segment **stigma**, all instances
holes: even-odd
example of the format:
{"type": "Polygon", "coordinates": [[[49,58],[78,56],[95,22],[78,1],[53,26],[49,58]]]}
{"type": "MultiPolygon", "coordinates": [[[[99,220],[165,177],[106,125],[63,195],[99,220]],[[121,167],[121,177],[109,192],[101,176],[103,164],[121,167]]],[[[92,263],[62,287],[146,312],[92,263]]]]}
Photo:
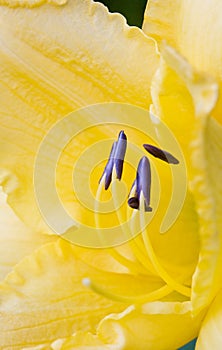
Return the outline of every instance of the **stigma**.
{"type": "Polygon", "coordinates": [[[127,138],[124,132],[125,131],[120,131],[117,141],[113,143],[110,153],[108,161],[106,165],[103,173],[99,181],[99,184],[104,178],[104,185],[106,191],[109,187],[112,181],[113,173],[118,180],[121,180],[122,176],[124,160],[126,151],[127,143],[127,138]]]}
{"type": "Polygon", "coordinates": [[[144,144],[143,146],[146,151],[155,157],[160,159],[170,164],[179,164],[179,160],[176,158],[170,153],[164,150],[159,149],[159,148],[149,144],[144,144]]]}
{"type": "Polygon", "coordinates": [[[147,157],[143,156],[138,164],[136,178],[134,182],[130,191],[128,202],[128,204],[131,208],[136,209],[140,209],[140,203],[142,197],[144,200],[144,205],[145,211],[152,211],[152,209],[150,206],[150,198],[151,180],[151,176],[150,163],[147,157]]]}

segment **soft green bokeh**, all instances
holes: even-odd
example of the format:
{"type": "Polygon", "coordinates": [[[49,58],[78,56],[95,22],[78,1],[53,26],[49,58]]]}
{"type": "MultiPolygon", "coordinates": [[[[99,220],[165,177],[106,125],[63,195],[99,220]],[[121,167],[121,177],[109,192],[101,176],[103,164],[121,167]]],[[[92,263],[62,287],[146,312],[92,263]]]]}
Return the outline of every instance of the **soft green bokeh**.
{"type": "Polygon", "coordinates": [[[177,350],[194,350],[195,349],[196,339],[194,339],[194,340],[184,346],[177,350]]]}
{"type": "Polygon", "coordinates": [[[118,12],[124,15],[126,17],[128,25],[134,25],[140,27],[142,26],[144,10],[145,11],[147,0],[100,0],[102,1],[97,0],[95,1],[100,2],[107,6],[111,12],[118,12]]]}

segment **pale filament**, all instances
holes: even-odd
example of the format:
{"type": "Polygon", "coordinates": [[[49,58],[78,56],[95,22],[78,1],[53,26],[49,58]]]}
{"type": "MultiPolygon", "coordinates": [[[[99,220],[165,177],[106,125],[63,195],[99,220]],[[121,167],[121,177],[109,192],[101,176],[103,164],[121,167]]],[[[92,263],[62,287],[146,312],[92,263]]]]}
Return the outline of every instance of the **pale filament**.
{"type": "MultiPolygon", "coordinates": [[[[88,278],[82,282],[96,292],[110,299],[130,303],[142,303],[154,301],[160,299],[167,296],[173,291],[171,287],[167,285],[167,284],[159,288],[154,291],[140,295],[136,295],[130,296],[114,293],[107,289],[103,287],[94,281],[88,278]]],[[[107,248],[109,254],[116,260],[128,268],[128,270],[135,274],[142,273],[136,267],[135,263],[119,253],[115,248],[107,248]]],[[[100,229],[99,210],[102,189],[104,186],[104,177],[100,182],[96,195],[95,206],[95,221],[97,229],[99,234],[100,229]]],[[[122,228],[123,219],[121,214],[118,209],[118,203],[115,203],[115,208],[117,204],[117,212],[119,223],[122,228]]],[[[139,253],[141,259],[141,252],[137,245],[133,246],[133,251],[135,254],[135,246],[137,250],[136,253],[139,253]]],[[[147,269],[150,272],[147,268],[147,259],[145,259],[144,264],[146,267],[145,273],[147,273],[147,269]]],[[[119,198],[115,196],[115,185],[111,188],[114,189],[113,198],[119,198]]],[[[102,235],[100,235],[101,242],[104,242],[102,235]]],[[[132,238],[131,242],[135,240],[132,238]]],[[[139,257],[136,255],[137,259],[139,257]]]]}
{"type": "MultiPolygon", "coordinates": [[[[120,229],[122,230],[123,236],[128,243],[136,260],[134,261],[121,254],[115,247],[107,248],[107,251],[114,259],[127,268],[130,273],[136,275],[142,274],[146,275],[151,273],[161,278],[164,285],[153,291],[139,295],[126,295],[123,293],[119,294],[111,291],[111,289],[103,286],[88,278],[83,280],[83,284],[89,287],[96,292],[110,299],[130,303],[144,303],[162,299],[174,291],[175,291],[187,297],[191,297],[191,289],[172,278],[162,265],[157,256],[154,250],[148,233],[146,228],[145,215],[145,200],[144,196],[146,196],[146,205],[149,200],[149,189],[150,183],[143,182],[146,177],[150,180],[150,169],[149,160],[145,157],[142,158],[138,166],[136,181],[137,191],[135,199],[140,201],[133,211],[131,217],[129,210],[126,213],[126,221],[121,210],[121,200],[116,182],[112,180],[112,174],[120,180],[122,173],[122,168],[116,168],[117,160],[125,157],[125,147],[123,152],[121,148],[117,149],[122,157],[116,155],[116,151],[114,149],[113,160],[114,163],[110,163],[105,169],[99,184],[96,195],[94,208],[95,222],[98,235],[102,246],[106,246],[105,239],[101,230],[100,215],[101,196],[103,188],[107,189],[112,182],[112,198],[120,229]],[[141,237],[135,237],[136,227],[139,222],[138,233],[141,237]],[[144,180],[140,175],[141,170],[146,175],[144,180]],[[118,169],[120,173],[116,174],[118,169]],[[108,173],[109,178],[106,177],[108,173]]],[[[170,154],[165,151],[164,158],[161,152],[161,159],[166,160],[165,152],[168,156],[167,161],[177,165],[178,161],[170,154]],[[170,155],[170,162],[168,159],[170,155]]],[[[116,145],[116,148],[121,137],[125,140],[127,140],[126,135],[121,131],[116,145]]],[[[156,153],[155,146],[152,146],[152,153],[154,148],[156,153]]],[[[148,209],[153,210],[149,207],[148,209]]]]}
{"type": "MultiPolygon", "coordinates": [[[[119,209],[120,205],[118,201],[119,198],[117,188],[117,181],[112,182],[112,189],[111,187],[112,192],[112,196],[117,216],[119,221],[119,225],[124,234],[124,236],[128,239],[130,243],[130,247],[132,251],[134,256],[137,260],[142,269],[146,274],[147,272],[156,274],[156,272],[152,265],[151,265],[146,257],[141,251],[142,250],[138,247],[138,243],[135,242],[136,240],[132,233],[133,232],[132,228],[129,228],[129,225],[124,225],[125,220],[124,219],[120,210],[119,209]]],[[[128,260],[129,261],[134,264],[132,261],[128,260]]],[[[128,217],[127,215],[127,219],[128,221],[128,217]]]]}
{"type": "MultiPolygon", "coordinates": [[[[104,239],[103,234],[100,233],[100,226],[101,228],[99,217],[99,210],[100,206],[102,189],[104,188],[105,178],[106,177],[103,177],[100,182],[97,191],[95,199],[94,211],[95,221],[96,226],[99,237],[102,244],[104,243],[104,239]]],[[[129,271],[135,274],[138,274],[139,272],[134,262],[128,259],[117,251],[115,247],[111,248],[107,248],[107,252],[117,261],[124,266],[128,268],[129,271]]]]}
{"type": "Polygon", "coordinates": [[[156,271],[160,277],[164,280],[166,284],[174,290],[185,296],[190,297],[191,295],[191,288],[185,286],[179,283],[172,278],[162,266],[157,257],[154,251],[148,234],[146,228],[144,213],[145,212],[144,203],[144,197],[142,193],[141,192],[140,201],[140,209],[139,213],[140,217],[141,232],[145,247],[148,255],[156,271]]]}
{"type": "Polygon", "coordinates": [[[94,281],[88,278],[83,279],[83,284],[88,287],[95,292],[115,301],[121,302],[132,303],[145,303],[150,302],[164,298],[172,292],[172,289],[167,285],[165,285],[154,291],[145,294],[129,296],[115,293],[105,288],[98,284],[94,281]]]}
{"type": "MultiPolygon", "coordinates": [[[[138,235],[128,242],[134,254],[137,259],[146,269],[152,273],[156,274],[156,271],[148,258],[146,253],[146,249],[144,249],[144,245],[140,241],[140,236],[142,235],[138,235]]],[[[133,210],[131,217],[131,231],[134,232],[134,228],[135,216],[137,215],[137,211],[135,210],[133,210]]],[[[128,206],[127,207],[127,220],[129,220],[130,216],[130,210],[128,206]]]]}

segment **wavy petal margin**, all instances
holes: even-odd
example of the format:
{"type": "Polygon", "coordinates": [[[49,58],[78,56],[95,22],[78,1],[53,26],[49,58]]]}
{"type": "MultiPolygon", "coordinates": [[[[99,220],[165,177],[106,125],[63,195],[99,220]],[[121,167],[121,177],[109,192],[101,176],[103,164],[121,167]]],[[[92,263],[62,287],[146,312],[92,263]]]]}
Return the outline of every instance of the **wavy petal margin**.
{"type": "Polygon", "coordinates": [[[124,17],[118,14],[109,14],[104,5],[87,0],[71,0],[61,6],[48,4],[44,1],[41,5],[31,8],[26,7],[37,5],[36,1],[17,2],[13,1],[0,2],[6,6],[0,6],[1,33],[0,38],[0,57],[1,61],[0,74],[0,113],[1,117],[0,126],[0,151],[2,174],[1,180],[4,190],[9,194],[8,201],[19,216],[31,226],[45,231],[48,229],[42,221],[35,203],[32,183],[34,159],[40,143],[52,125],[58,120],[72,111],[84,106],[97,103],[111,101],[129,103],[148,108],[150,101],[150,83],[159,61],[154,41],[146,37],[140,29],[127,26],[124,17]]]}
{"type": "Polygon", "coordinates": [[[75,334],[67,339],[60,339],[52,345],[53,350],[65,350],[78,349],[84,345],[86,349],[92,350],[103,349],[117,350],[121,349],[134,350],[132,349],[145,350],[156,350],[177,349],[196,336],[203,316],[203,313],[194,319],[191,314],[191,306],[189,302],[182,303],[160,302],[155,302],[142,306],[141,309],[136,309],[132,306],[127,309],[121,314],[114,314],[107,317],[101,321],[96,334],[92,334],[81,332],[75,334]]]}
{"type": "Polygon", "coordinates": [[[154,104],[154,112],[167,123],[177,138],[183,150],[186,159],[188,174],[188,188],[194,199],[196,211],[198,215],[200,246],[199,259],[196,270],[193,277],[192,288],[192,303],[194,312],[196,312],[211,302],[221,285],[222,251],[221,201],[222,195],[222,187],[220,179],[220,175],[222,170],[222,127],[210,115],[217,101],[218,91],[218,87],[214,80],[206,76],[195,71],[175,50],[168,46],[162,46],[162,60],[160,68],[155,77],[153,82],[152,93],[154,104]]]}
{"type": "Polygon", "coordinates": [[[211,305],[208,312],[207,313],[202,325],[196,346],[195,350],[205,350],[210,349],[219,350],[221,349],[222,339],[222,296],[221,289],[220,291],[211,305]]]}
{"type": "Polygon", "coordinates": [[[1,300],[0,309],[1,328],[0,343],[0,347],[6,350],[19,349],[26,347],[32,347],[42,345],[47,346],[54,340],[60,337],[65,337],[70,335],[76,330],[94,331],[97,323],[106,315],[114,310],[121,311],[126,307],[120,303],[115,303],[97,295],[87,288],[82,285],[82,279],[90,274],[93,275],[93,271],[77,259],[76,260],[73,246],[61,240],[58,242],[46,245],[21,261],[2,283],[0,287],[1,300]]]}
{"type": "MultiPolygon", "coordinates": [[[[94,333],[100,321],[106,316],[116,312],[122,312],[130,304],[126,302],[114,301],[94,292],[82,283],[84,278],[89,278],[99,284],[104,290],[108,290],[114,294],[130,295],[135,296],[160,288],[162,282],[149,276],[127,274],[120,272],[108,272],[103,270],[103,258],[97,260],[98,268],[88,265],[79,259],[75,253],[76,248],[62,239],[56,242],[47,244],[22,260],[13,270],[0,285],[0,347],[6,350],[18,350],[25,347],[47,346],[59,338],[71,337],[74,332],[82,331],[94,333]]],[[[95,260],[96,250],[91,249],[91,260],[95,260]]]]}
{"type": "MultiPolygon", "coordinates": [[[[202,71],[213,77],[220,84],[220,91],[222,88],[222,15],[222,2],[219,0],[188,0],[149,0],[146,8],[143,25],[143,29],[146,34],[154,38],[160,43],[164,40],[180,52],[198,71],[202,71]]],[[[222,98],[220,96],[212,114],[221,124],[222,122],[222,98]]]]}

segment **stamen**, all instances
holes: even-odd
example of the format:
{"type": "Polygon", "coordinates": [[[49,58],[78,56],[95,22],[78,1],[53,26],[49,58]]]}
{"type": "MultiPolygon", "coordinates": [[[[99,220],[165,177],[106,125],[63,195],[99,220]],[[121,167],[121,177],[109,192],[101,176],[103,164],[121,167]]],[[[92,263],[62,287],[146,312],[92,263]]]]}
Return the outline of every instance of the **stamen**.
{"type": "MultiPolygon", "coordinates": [[[[181,284],[176,281],[170,276],[169,275],[162,266],[157,257],[154,251],[148,234],[147,234],[144,216],[144,210],[140,210],[140,216],[141,230],[142,236],[147,253],[156,271],[159,275],[166,283],[169,287],[183,295],[190,297],[191,295],[191,288],[185,286],[181,284]]],[[[144,206],[143,193],[141,196],[141,204],[143,208],[144,206]]]]}
{"type": "Polygon", "coordinates": [[[140,161],[138,165],[136,179],[133,184],[129,195],[128,204],[131,208],[136,209],[140,209],[140,200],[141,194],[143,194],[145,211],[152,211],[152,209],[150,206],[150,197],[151,179],[151,175],[150,164],[148,158],[144,156],[140,161]]]}
{"type": "Polygon", "coordinates": [[[155,275],[156,274],[156,270],[153,267],[148,259],[149,258],[145,255],[144,254],[138,243],[136,238],[135,238],[129,242],[131,248],[135,256],[144,268],[151,273],[155,275]]]}
{"type": "MultiPolygon", "coordinates": [[[[83,284],[89,287],[94,291],[110,299],[130,303],[140,303],[148,302],[160,299],[170,294],[173,290],[177,290],[178,292],[187,296],[190,296],[190,288],[181,285],[172,279],[171,277],[167,278],[166,273],[162,268],[161,272],[159,267],[155,260],[156,256],[152,249],[151,242],[150,244],[149,239],[146,245],[145,243],[146,251],[149,244],[150,248],[148,255],[157,272],[164,281],[168,284],[164,286],[153,292],[138,296],[139,295],[133,296],[119,295],[115,293],[108,291],[110,290],[105,289],[88,278],[83,280],[83,284]],[[172,282],[171,284],[168,282],[172,282]]],[[[120,254],[114,248],[109,250],[110,254],[118,261],[127,267],[131,271],[135,273],[136,272],[136,267],[131,260],[129,260],[120,254]]],[[[97,203],[99,202],[99,198],[101,193],[103,184],[101,183],[98,190],[97,203]]],[[[144,206],[145,202],[143,196],[141,196],[142,206],[144,206]]],[[[99,226],[99,221],[97,217],[96,222],[98,226],[99,226]]],[[[142,209],[140,213],[144,215],[144,211],[142,209]]],[[[94,213],[97,214],[97,209],[94,213]]]]}
{"type": "MultiPolygon", "coordinates": [[[[140,266],[138,271],[138,267],[135,264],[135,263],[119,253],[115,248],[109,248],[107,249],[110,255],[117,261],[124,266],[131,272],[135,274],[137,274],[141,273],[141,271],[145,273],[147,272],[144,268],[143,266],[140,266]]],[[[97,232],[99,236],[101,243],[104,243],[104,239],[102,234],[100,234],[100,229],[99,214],[98,216],[99,210],[99,206],[101,198],[102,189],[104,185],[105,181],[105,178],[103,177],[98,187],[95,200],[94,209],[95,225],[96,223],[97,232]]],[[[116,210],[119,221],[120,219],[120,223],[119,223],[121,228],[123,227],[122,222],[123,224],[123,220],[118,210],[116,210]]],[[[114,202],[115,207],[117,207],[119,203],[114,202]]],[[[114,195],[113,198],[117,199],[117,196],[114,195]]],[[[115,185],[113,187],[115,190],[115,185]]]]}
{"type": "Polygon", "coordinates": [[[130,303],[130,304],[137,303],[145,303],[150,302],[161,299],[166,296],[170,294],[173,290],[167,285],[165,285],[154,291],[146,294],[129,296],[114,293],[101,286],[94,281],[88,278],[84,278],[82,281],[82,284],[97,293],[109,299],[116,301],[130,303]]]}
{"type": "Polygon", "coordinates": [[[150,205],[150,196],[151,180],[151,176],[150,163],[147,157],[143,157],[140,161],[138,166],[137,175],[137,180],[139,195],[139,201],[142,194],[144,197],[145,211],[152,211],[152,208],[148,205],[150,205]]]}
{"type": "Polygon", "coordinates": [[[123,168],[123,164],[125,156],[127,143],[127,138],[124,132],[125,131],[120,131],[118,138],[117,144],[115,152],[115,156],[114,163],[116,172],[116,176],[118,180],[121,180],[123,168]]]}
{"type": "MultiPolygon", "coordinates": [[[[144,245],[140,240],[141,235],[138,235],[128,242],[130,243],[129,244],[133,253],[138,261],[146,270],[155,275],[156,273],[156,271],[148,258],[144,245]]],[[[133,211],[130,222],[131,222],[130,228],[132,232],[135,232],[135,227],[136,211],[133,211]]],[[[129,207],[127,207],[127,220],[129,220],[130,215],[129,211],[129,207]]]]}
{"type": "Polygon", "coordinates": [[[139,201],[137,197],[136,198],[134,194],[134,197],[129,198],[128,201],[128,205],[133,209],[139,209],[139,201]]]}
{"type": "Polygon", "coordinates": [[[102,175],[101,180],[99,183],[99,186],[98,186],[95,198],[94,205],[94,214],[96,227],[99,228],[100,224],[99,226],[99,215],[98,217],[99,209],[99,205],[100,205],[102,189],[105,183],[105,177],[103,176],[102,175]]]}
{"type": "Polygon", "coordinates": [[[178,164],[179,162],[180,161],[176,158],[170,153],[164,150],[159,149],[159,148],[149,144],[144,144],[143,146],[147,152],[148,152],[153,155],[153,156],[162,160],[168,163],[174,164],[178,164]]]}
{"type": "Polygon", "coordinates": [[[135,179],[134,181],[129,194],[128,205],[133,209],[139,209],[139,200],[137,190],[137,183],[135,179]]]}
{"type": "MultiPolygon", "coordinates": [[[[127,239],[128,241],[131,237],[134,239],[130,240],[130,242],[134,241],[135,238],[133,237],[132,232],[134,232],[128,225],[124,225],[125,220],[124,219],[121,212],[120,213],[118,199],[119,198],[118,193],[118,191],[116,187],[117,186],[117,182],[116,184],[115,180],[112,186],[112,190],[113,200],[115,208],[119,222],[119,225],[122,230],[124,235],[127,239]]],[[[147,268],[147,265],[145,265],[138,259],[137,259],[140,266],[140,268],[139,269],[143,271],[145,273],[152,271],[152,268],[151,270],[147,268]]],[[[133,273],[133,270],[135,270],[135,267],[134,269],[132,264],[136,265],[130,260],[129,260],[124,257],[125,263],[125,267],[126,265],[133,273]],[[127,266],[126,264],[127,261],[125,260],[128,260],[127,266]]],[[[117,256],[117,258],[116,260],[120,261],[117,256]]],[[[128,214],[127,216],[127,222],[128,220],[128,214]]],[[[114,249],[114,253],[115,255],[115,251],[114,249]]],[[[114,257],[113,253],[112,256],[114,257]]],[[[138,268],[137,271],[138,273],[138,268]]]]}
{"type": "Polygon", "coordinates": [[[117,142],[114,142],[110,153],[109,158],[99,182],[100,183],[105,176],[105,189],[106,191],[109,187],[112,180],[113,171],[115,168],[116,178],[119,180],[121,180],[123,169],[123,165],[126,151],[127,143],[127,138],[124,132],[125,131],[120,131],[117,142]]]}
{"type": "MultiPolygon", "coordinates": [[[[135,274],[140,274],[141,271],[147,273],[147,270],[154,274],[158,274],[166,284],[162,287],[152,292],[141,295],[130,296],[118,294],[107,289],[88,278],[83,280],[83,284],[100,294],[110,299],[130,303],[140,303],[148,302],[160,299],[174,291],[186,296],[190,297],[192,289],[175,280],[168,273],[161,264],[153,249],[149,236],[145,227],[145,211],[152,211],[150,204],[151,176],[150,164],[148,158],[144,156],[139,162],[137,170],[136,178],[133,184],[129,195],[128,204],[132,209],[140,209],[139,224],[139,228],[141,232],[141,243],[138,238],[133,237],[134,227],[128,227],[124,223],[125,221],[119,208],[121,202],[121,198],[119,199],[117,188],[116,189],[117,182],[113,181],[112,192],[115,210],[119,223],[119,225],[127,239],[133,238],[130,242],[130,246],[139,266],[129,259],[120,253],[115,248],[108,248],[108,251],[113,258],[124,266],[130,271],[135,274]]],[[[103,244],[105,240],[100,233],[99,212],[99,205],[101,197],[102,188],[108,189],[112,180],[114,170],[116,178],[120,180],[122,176],[123,166],[126,150],[127,138],[122,130],[119,134],[118,141],[113,143],[109,158],[101,178],[99,184],[96,196],[95,207],[95,224],[103,244]]],[[[144,144],[144,148],[152,155],[168,163],[178,164],[179,162],[173,155],[152,145],[144,144]]],[[[130,221],[135,227],[135,217],[136,211],[133,211],[133,215],[130,221]]]]}
{"type": "Polygon", "coordinates": [[[104,181],[105,189],[106,191],[109,187],[112,180],[112,173],[114,165],[114,157],[117,143],[115,142],[114,142],[111,149],[108,161],[106,165],[102,175],[99,181],[99,185],[104,177],[105,179],[105,183],[104,181]]]}

